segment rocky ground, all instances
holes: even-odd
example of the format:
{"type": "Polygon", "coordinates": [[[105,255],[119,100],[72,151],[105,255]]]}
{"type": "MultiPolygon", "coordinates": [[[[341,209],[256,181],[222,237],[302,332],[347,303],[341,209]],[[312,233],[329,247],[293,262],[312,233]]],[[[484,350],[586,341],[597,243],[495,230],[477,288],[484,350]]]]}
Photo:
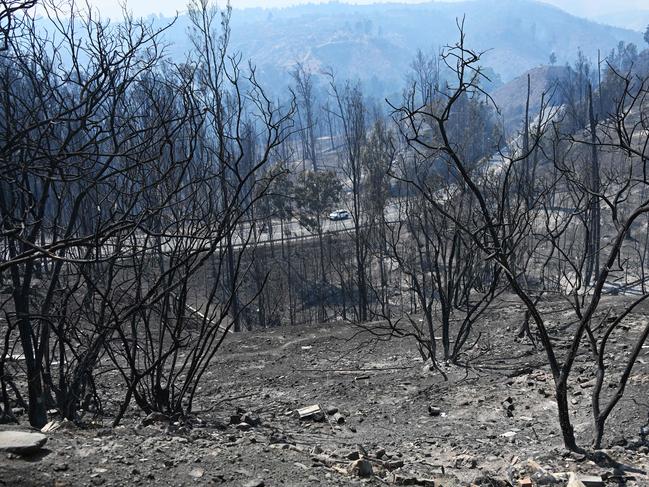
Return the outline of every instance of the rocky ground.
{"type": "MultiPolygon", "coordinates": [[[[638,433],[647,423],[649,408],[649,350],[644,353],[631,378],[627,394],[610,419],[606,439],[607,449],[588,455],[567,453],[562,447],[552,394],[553,385],[541,351],[534,348],[529,340],[514,338],[524,313],[514,300],[498,304],[481,325],[483,348],[473,350],[471,360],[466,367],[446,366],[448,379],[424,366],[414,344],[410,340],[373,341],[369,335],[345,324],[316,327],[285,328],[231,337],[209,373],[196,406],[196,418],[176,424],[155,416],[145,418],[133,409],[118,427],[110,429],[111,417],[99,418],[82,428],[65,423],[53,423],[57,429],[47,432],[47,444],[33,454],[0,453],[0,486],[164,485],[184,486],[208,484],[241,486],[390,485],[471,485],[498,486],[567,485],[572,471],[584,482],[572,481],[572,485],[649,485],[649,449],[638,433]],[[296,415],[296,409],[318,405],[321,411],[301,420],[296,415]]],[[[590,395],[593,382],[585,351],[577,362],[571,389],[573,423],[582,446],[589,444],[591,436],[590,395]]],[[[625,332],[616,337],[611,353],[623,358],[633,337],[648,319],[646,307],[629,316],[625,332]]],[[[102,386],[117,391],[120,385],[105,378],[102,386]]],[[[562,308],[557,304],[556,323],[562,323],[562,308]]]]}

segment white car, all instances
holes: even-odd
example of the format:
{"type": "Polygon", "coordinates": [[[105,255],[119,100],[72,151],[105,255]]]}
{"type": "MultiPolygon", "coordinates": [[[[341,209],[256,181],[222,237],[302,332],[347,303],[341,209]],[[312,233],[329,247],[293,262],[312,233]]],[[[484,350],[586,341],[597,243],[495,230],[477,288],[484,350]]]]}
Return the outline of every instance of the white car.
{"type": "Polygon", "coordinates": [[[329,214],[329,219],[332,221],[336,221],[345,220],[349,219],[351,215],[350,215],[349,211],[341,209],[338,209],[329,214]]]}

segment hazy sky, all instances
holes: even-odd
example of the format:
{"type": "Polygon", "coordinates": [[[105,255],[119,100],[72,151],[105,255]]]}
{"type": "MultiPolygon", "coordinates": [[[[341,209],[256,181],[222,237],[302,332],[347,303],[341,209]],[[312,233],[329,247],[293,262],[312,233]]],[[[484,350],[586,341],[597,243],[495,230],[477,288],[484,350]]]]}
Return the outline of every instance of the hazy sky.
{"type": "MultiPolygon", "coordinates": [[[[595,17],[622,11],[631,11],[649,8],[646,0],[545,0],[545,2],[555,5],[571,13],[586,17],[595,17]]],[[[185,9],[186,2],[175,0],[127,0],[128,9],[138,16],[145,16],[151,14],[163,14],[167,16],[173,15],[177,11],[181,11],[185,9]]],[[[304,3],[325,3],[329,0],[230,0],[234,8],[255,7],[281,7],[304,3]]],[[[90,0],[91,4],[98,8],[102,14],[111,17],[119,15],[121,0],[90,0]]],[[[373,3],[386,3],[387,0],[342,0],[348,3],[364,4],[373,3]]],[[[428,0],[395,0],[400,3],[421,3],[428,0]]],[[[222,0],[218,4],[225,5],[227,0],[222,0]]]]}

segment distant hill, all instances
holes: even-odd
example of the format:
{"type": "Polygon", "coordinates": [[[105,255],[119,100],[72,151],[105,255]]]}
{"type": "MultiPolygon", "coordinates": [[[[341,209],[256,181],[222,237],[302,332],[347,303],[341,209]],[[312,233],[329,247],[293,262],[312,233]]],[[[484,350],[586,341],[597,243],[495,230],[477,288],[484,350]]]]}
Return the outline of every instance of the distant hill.
{"type": "MultiPolygon", "coordinates": [[[[529,0],[483,0],[447,3],[354,5],[337,3],[310,5],[279,9],[246,9],[233,11],[232,45],[257,64],[260,77],[269,85],[277,90],[285,86],[289,78],[287,72],[297,61],[304,62],[316,70],[333,67],[339,78],[360,78],[369,92],[382,96],[400,92],[409,64],[418,48],[435,50],[457,40],[456,19],[466,17],[467,46],[480,50],[488,50],[483,57],[484,65],[493,68],[505,82],[534,67],[547,63],[551,53],[556,53],[558,65],[574,59],[580,47],[588,57],[596,58],[598,48],[606,53],[620,41],[633,42],[639,45],[643,42],[641,33],[596,23],[570,15],[555,7],[529,0]]],[[[168,39],[175,44],[170,51],[174,57],[179,57],[190,48],[187,34],[188,18],[182,16],[168,34],[168,39]]]]}
{"type": "MultiPolygon", "coordinates": [[[[506,129],[510,132],[520,129],[523,123],[527,98],[528,84],[528,75],[530,82],[530,116],[532,120],[538,115],[542,96],[546,94],[544,100],[551,106],[557,107],[565,103],[565,86],[574,81],[576,74],[568,65],[562,66],[543,66],[532,69],[497,88],[490,93],[495,103],[498,107],[506,129]]],[[[639,87],[637,81],[649,77],[649,49],[640,52],[630,68],[630,77],[636,81],[631,85],[631,89],[639,87]]],[[[626,76],[626,71],[621,68],[620,73],[626,76]]],[[[606,70],[604,66],[604,76],[606,70]]]]}
{"type": "Polygon", "coordinates": [[[511,131],[519,128],[524,121],[528,87],[528,74],[530,82],[530,119],[533,120],[538,114],[542,97],[546,93],[545,101],[555,106],[562,104],[561,91],[556,88],[561,83],[566,81],[570,75],[570,68],[566,66],[542,66],[529,71],[496,89],[492,94],[494,101],[499,108],[506,128],[511,131]]]}

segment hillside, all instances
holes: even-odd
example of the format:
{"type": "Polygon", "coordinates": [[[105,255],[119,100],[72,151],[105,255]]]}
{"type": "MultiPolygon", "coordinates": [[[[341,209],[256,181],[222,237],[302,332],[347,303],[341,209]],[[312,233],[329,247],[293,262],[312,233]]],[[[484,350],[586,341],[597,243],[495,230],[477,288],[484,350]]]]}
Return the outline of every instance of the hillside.
{"type": "Polygon", "coordinates": [[[494,101],[498,107],[506,128],[510,130],[514,130],[521,125],[525,115],[528,85],[528,75],[530,80],[530,116],[532,120],[538,113],[542,96],[546,95],[545,99],[555,106],[561,104],[560,94],[556,87],[563,81],[568,79],[570,68],[566,66],[543,66],[532,69],[495,90],[492,94],[494,101]]]}
{"type": "MultiPolygon", "coordinates": [[[[491,311],[480,328],[494,348],[475,350],[470,367],[442,366],[449,380],[425,367],[412,340],[372,340],[371,334],[346,325],[295,327],[232,336],[207,376],[202,402],[195,404],[197,415],[170,424],[162,414],[145,416],[130,410],[123,426],[110,428],[106,419],[93,422],[93,428],[81,429],[68,423],[48,434],[47,450],[38,458],[13,456],[6,461],[0,485],[30,486],[57,485],[244,486],[398,486],[403,485],[451,487],[474,485],[483,487],[520,485],[518,479],[532,478],[535,486],[566,485],[568,472],[621,480],[607,485],[647,486],[649,451],[637,436],[637,426],[647,420],[643,386],[649,366],[640,364],[632,377],[629,395],[616,411],[616,430],[611,432],[609,447],[591,462],[583,455],[563,452],[552,399],[552,381],[549,371],[537,366],[544,363],[543,353],[526,340],[513,340],[513,332],[519,325],[525,310],[515,301],[505,300],[491,311]],[[340,414],[300,421],[293,416],[293,410],[314,404],[340,414]],[[373,476],[362,479],[352,465],[359,456],[371,465],[373,476]]],[[[595,380],[582,355],[578,366],[584,371],[571,381],[571,402],[578,435],[589,436],[589,399],[595,380]]],[[[614,353],[621,354],[641,327],[647,306],[632,315],[631,328],[613,346],[614,353]]],[[[117,395],[121,385],[115,371],[105,375],[100,387],[117,395]]],[[[557,300],[548,304],[560,316],[563,304],[557,300]]]]}
{"type": "MultiPolygon", "coordinates": [[[[382,95],[399,93],[411,60],[418,48],[435,50],[457,40],[456,19],[465,16],[468,46],[485,51],[484,64],[493,68],[505,82],[527,70],[547,62],[552,51],[557,54],[557,64],[563,64],[574,59],[580,47],[588,57],[596,58],[598,48],[606,53],[620,41],[644,43],[639,32],[612,27],[575,17],[552,6],[528,0],[470,1],[448,3],[351,5],[337,3],[301,6],[282,9],[247,9],[234,11],[232,25],[232,46],[255,62],[262,78],[268,85],[280,89],[288,80],[288,70],[299,60],[316,69],[333,67],[340,78],[360,78],[371,93],[382,95]]],[[[190,44],[187,34],[189,19],[185,16],[180,18],[167,35],[172,44],[169,53],[178,58],[188,51],[190,44]]]]}

